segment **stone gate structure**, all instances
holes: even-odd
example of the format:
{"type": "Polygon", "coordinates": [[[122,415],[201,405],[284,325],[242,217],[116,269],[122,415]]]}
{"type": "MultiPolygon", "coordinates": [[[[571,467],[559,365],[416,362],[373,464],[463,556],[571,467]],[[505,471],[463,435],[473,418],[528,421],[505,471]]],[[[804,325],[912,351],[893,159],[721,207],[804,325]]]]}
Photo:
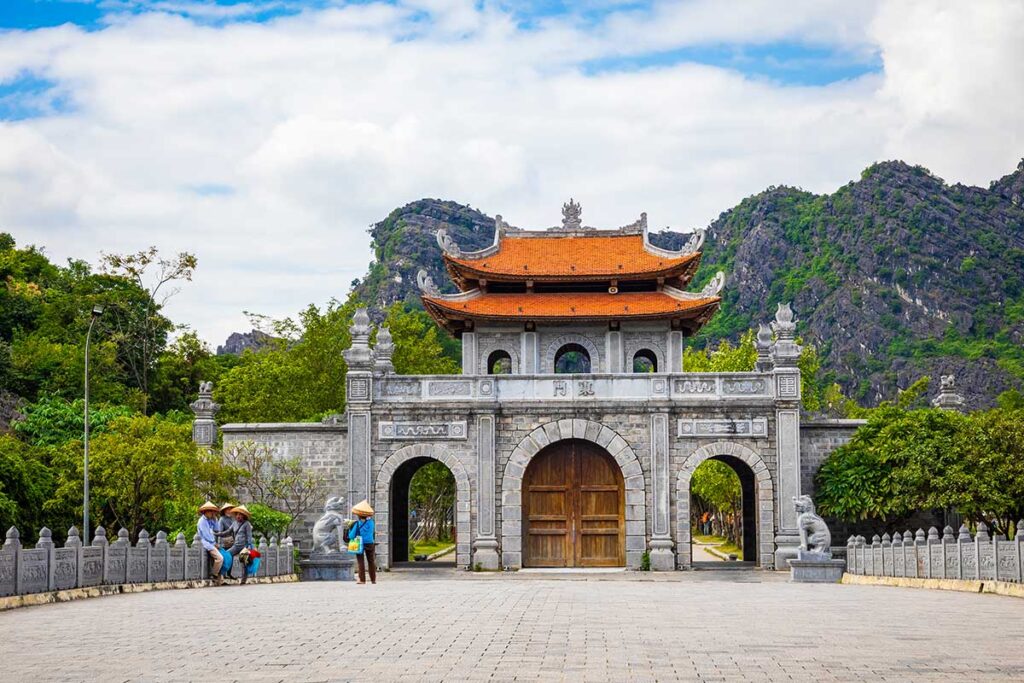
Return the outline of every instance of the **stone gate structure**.
{"type": "MultiPolygon", "coordinates": [[[[706,459],[722,460],[736,470],[743,486],[745,557],[765,569],[786,568],[799,543],[792,498],[808,491],[811,478],[801,456],[800,377],[794,319],[788,304],[780,305],[773,324],[759,327],[756,370],[736,373],[683,373],[683,343],[717,312],[725,277],[719,272],[699,294],[685,291],[699,265],[704,234],[697,232],[680,252],[666,250],[649,243],[646,216],[616,231],[583,227],[578,203],[564,205],[562,226],[543,231],[519,230],[497,217],[494,244],[478,252],[463,253],[442,230],[438,236],[448,271],[460,292],[442,295],[424,271],[418,277],[426,310],[462,343],[462,375],[403,376],[393,372],[391,334],[382,326],[371,349],[371,325],[365,309],[355,315],[347,361],[347,409],[344,418],[325,425],[223,425],[225,449],[246,441],[262,442],[281,454],[297,454],[328,478],[333,493],[344,492],[352,502],[368,497],[377,511],[378,561],[385,568],[397,561],[395,535],[407,534],[407,491],[409,470],[433,459],[446,464],[456,479],[457,566],[491,569],[531,566],[640,566],[646,552],[655,571],[690,568],[690,478],[706,459]]],[[[853,424],[815,423],[807,444],[817,462],[852,433],[853,424]]]]}

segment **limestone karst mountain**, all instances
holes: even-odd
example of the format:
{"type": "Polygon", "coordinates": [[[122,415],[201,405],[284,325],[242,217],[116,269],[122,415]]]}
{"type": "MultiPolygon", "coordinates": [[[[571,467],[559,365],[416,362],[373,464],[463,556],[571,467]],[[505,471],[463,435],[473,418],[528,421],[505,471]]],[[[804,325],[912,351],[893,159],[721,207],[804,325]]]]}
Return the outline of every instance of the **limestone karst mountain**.
{"type": "MultiPolygon", "coordinates": [[[[719,268],[729,274],[722,311],[693,343],[704,344],[710,339],[732,338],[768,317],[778,301],[792,300],[804,338],[820,347],[825,370],[862,402],[873,405],[923,375],[957,374],[958,385],[972,406],[990,405],[999,392],[1024,385],[1024,165],[985,188],[946,184],[924,168],[895,161],[875,164],[864,171],[860,179],[824,196],[788,187],[772,187],[727,210],[709,226],[703,264],[693,285],[698,288],[719,268]]],[[[419,301],[415,273],[424,267],[442,288],[449,287],[434,234],[442,226],[466,250],[486,247],[493,239],[493,217],[451,201],[423,199],[401,207],[370,229],[377,258],[355,291],[378,309],[399,300],[419,301]]],[[[687,236],[668,232],[652,238],[663,246],[678,247],[687,236]]]]}

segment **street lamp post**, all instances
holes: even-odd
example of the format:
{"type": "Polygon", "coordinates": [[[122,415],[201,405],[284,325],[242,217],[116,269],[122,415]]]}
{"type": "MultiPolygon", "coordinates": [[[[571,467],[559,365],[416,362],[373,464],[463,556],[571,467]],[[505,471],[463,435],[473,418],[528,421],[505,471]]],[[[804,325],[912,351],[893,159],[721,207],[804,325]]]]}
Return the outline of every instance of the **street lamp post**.
{"type": "Polygon", "coordinates": [[[84,495],[83,504],[83,543],[88,544],[91,538],[90,531],[89,509],[90,505],[89,478],[89,354],[91,334],[96,320],[103,314],[103,306],[95,305],[92,310],[91,317],[86,339],[85,352],[84,395],[84,472],[83,491],[84,495]]]}

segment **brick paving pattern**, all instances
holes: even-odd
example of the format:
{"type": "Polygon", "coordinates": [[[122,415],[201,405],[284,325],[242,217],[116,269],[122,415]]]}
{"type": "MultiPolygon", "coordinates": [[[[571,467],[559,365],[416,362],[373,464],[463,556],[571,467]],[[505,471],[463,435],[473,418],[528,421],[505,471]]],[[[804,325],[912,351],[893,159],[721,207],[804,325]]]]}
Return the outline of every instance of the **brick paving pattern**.
{"type": "Polygon", "coordinates": [[[749,572],[699,572],[663,575],[480,575],[424,570],[384,574],[377,586],[313,583],[196,589],[117,596],[0,612],[0,670],[3,680],[306,681],[498,681],[813,680],[817,681],[1024,680],[1024,600],[996,596],[864,586],[788,584],[783,576],[749,572]]]}

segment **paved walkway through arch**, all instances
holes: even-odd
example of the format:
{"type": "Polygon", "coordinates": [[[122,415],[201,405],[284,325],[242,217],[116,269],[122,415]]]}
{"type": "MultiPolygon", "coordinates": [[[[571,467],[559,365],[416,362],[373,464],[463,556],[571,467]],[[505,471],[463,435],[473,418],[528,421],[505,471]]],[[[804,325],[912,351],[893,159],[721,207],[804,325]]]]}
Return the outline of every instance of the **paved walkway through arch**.
{"type": "Polygon", "coordinates": [[[758,572],[628,573],[554,578],[550,575],[478,575],[454,571],[383,573],[377,586],[307,583],[197,589],[116,596],[0,612],[0,677],[12,681],[57,680],[433,681],[478,680],[516,681],[785,680],[1024,680],[1024,600],[997,596],[864,586],[789,584],[783,576],[758,572]]]}

